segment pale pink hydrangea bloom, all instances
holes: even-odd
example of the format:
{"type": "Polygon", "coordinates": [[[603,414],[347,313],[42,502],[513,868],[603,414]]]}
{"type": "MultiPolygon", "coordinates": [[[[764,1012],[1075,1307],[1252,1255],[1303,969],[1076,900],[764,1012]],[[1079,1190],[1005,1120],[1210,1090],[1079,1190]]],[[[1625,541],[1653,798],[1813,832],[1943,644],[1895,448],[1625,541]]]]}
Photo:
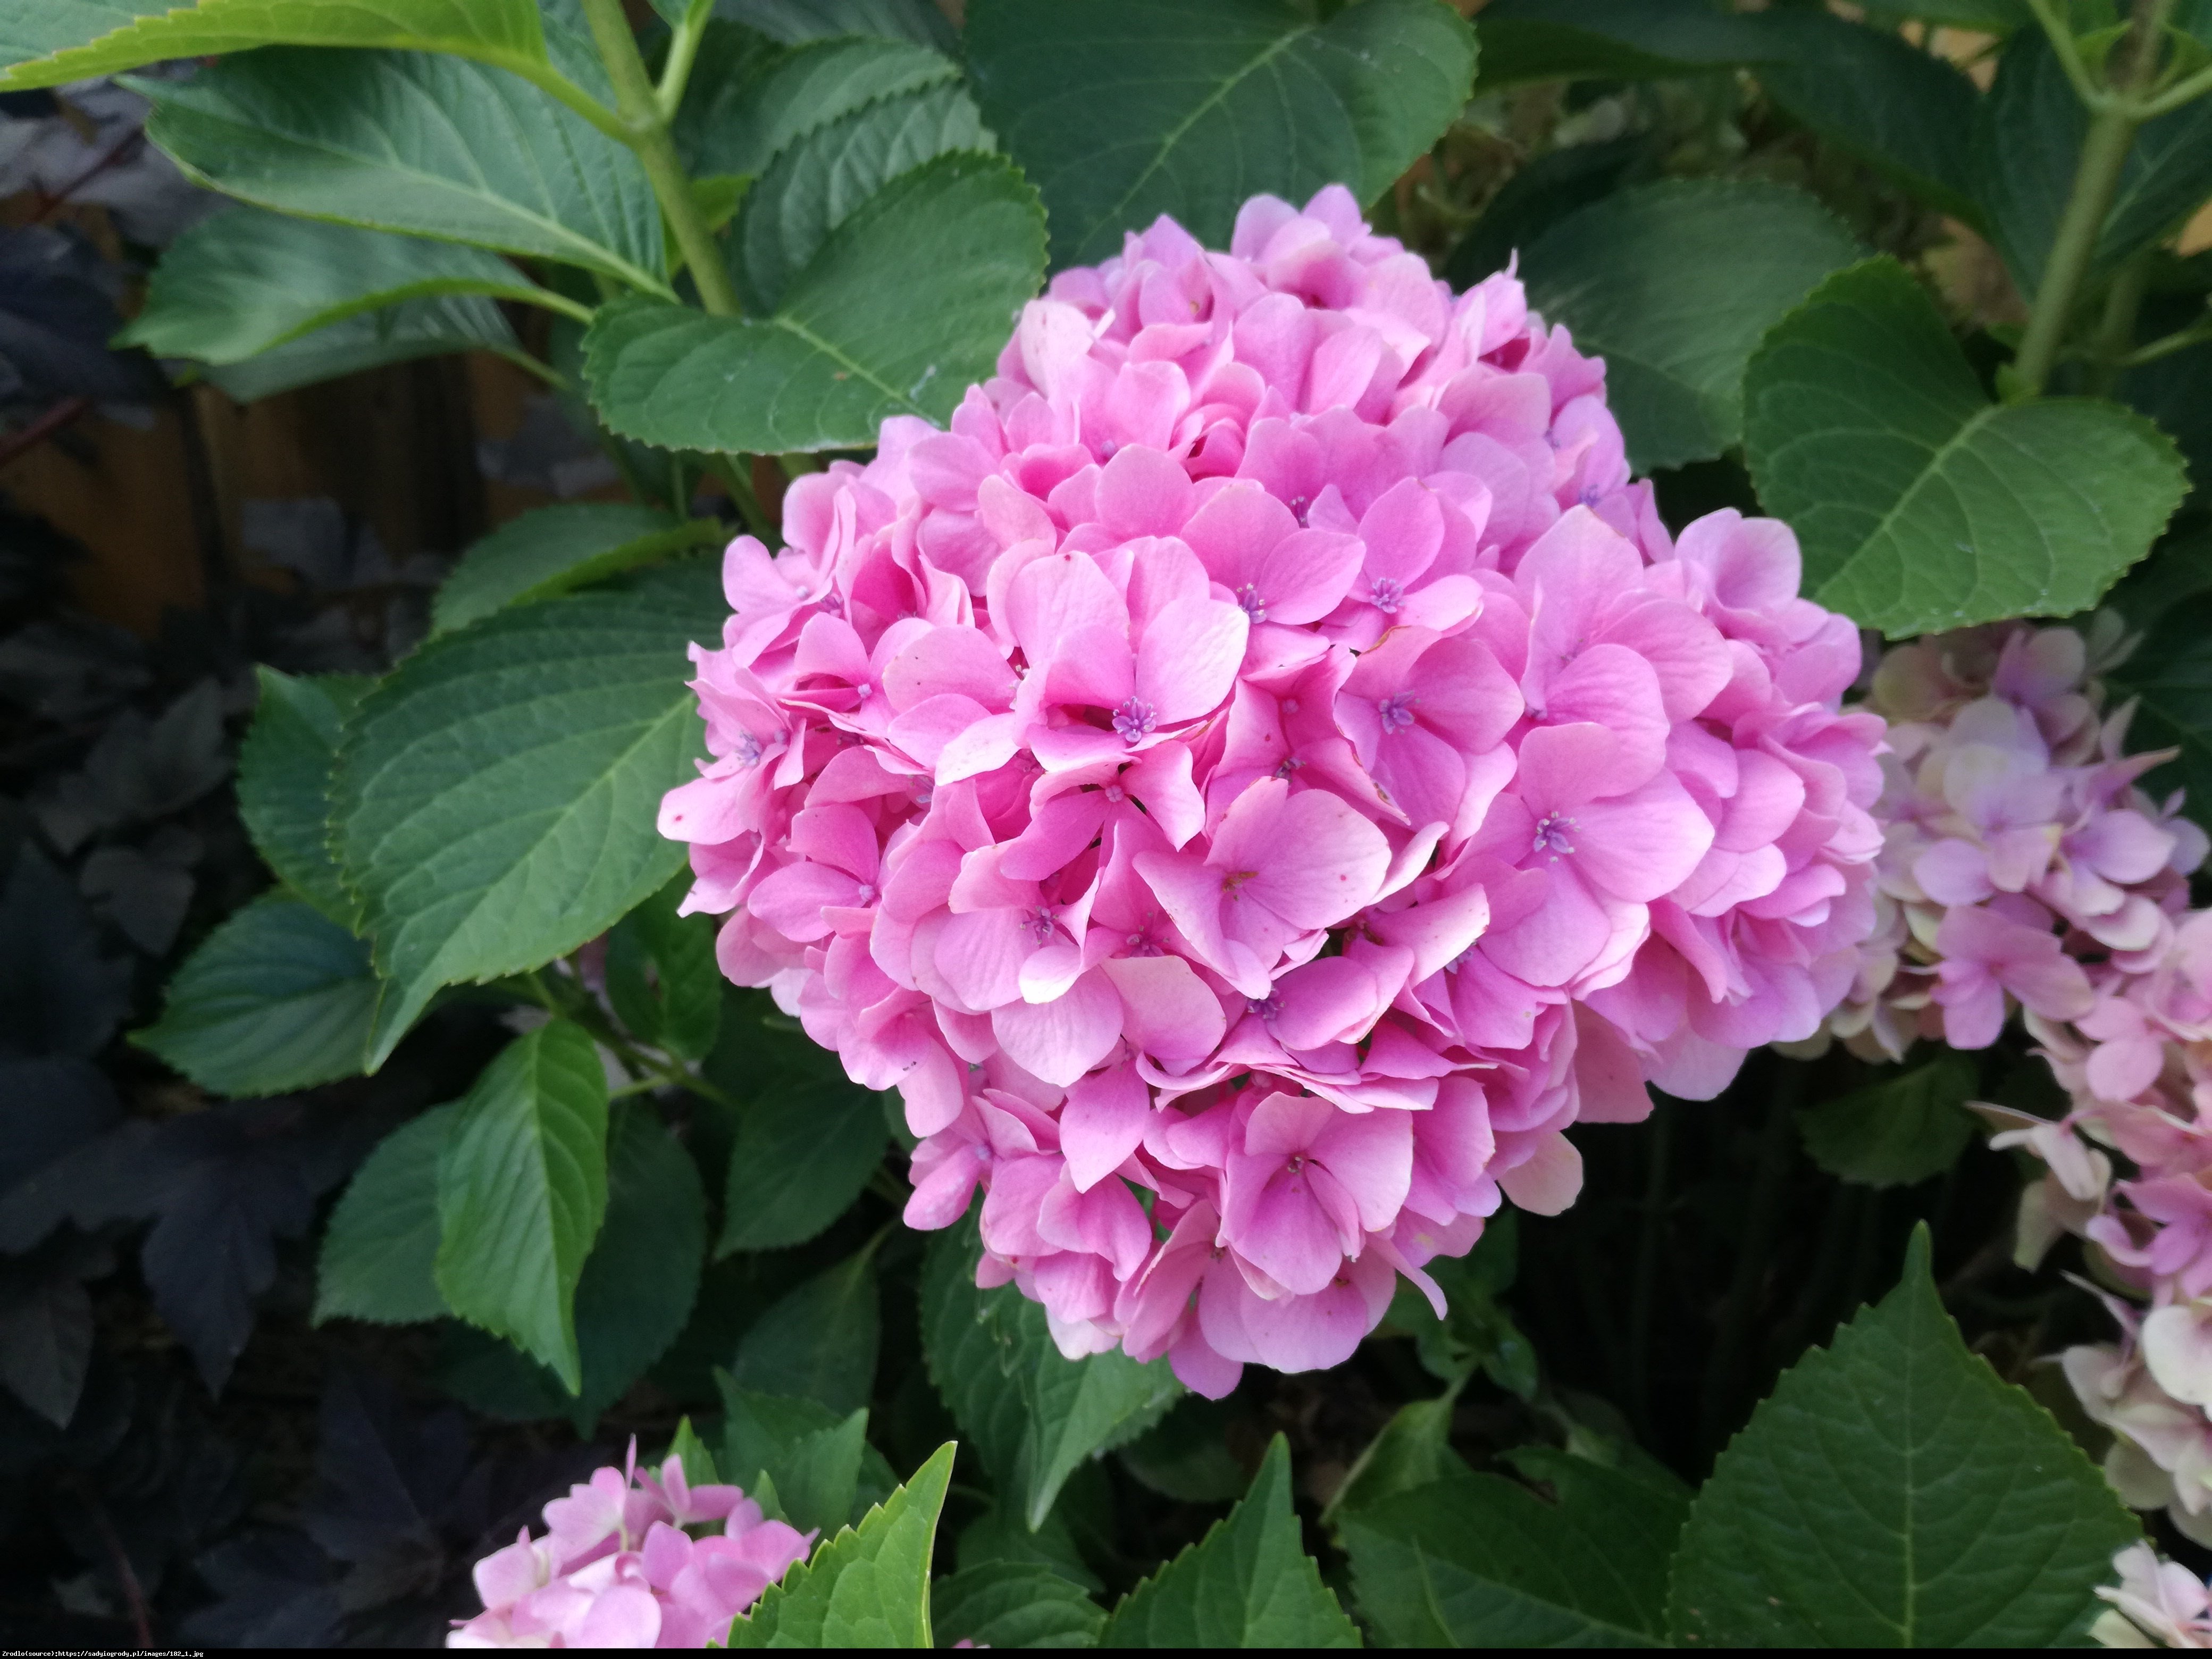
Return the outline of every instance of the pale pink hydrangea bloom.
{"type": "Polygon", "coordinates": [[[604,1468],[544,1508],[548,1534],[534,1540],[526,1527],[514,1542],[477,1562],[472,1575],[485,1610],[450,1632],[448,1647],[701,1648],[726,1643],[732,1621],[808,1553],[815,1535],[769,1519],[733,1485],[688,1486],[679,1457],[670,1455],[657,1474],[636,1469],[635,1442],[624,1468],[604,1468]]]}
{"type": "MultiPolygon", "coordinates": [[[[2155,805],[2134,785],[2171,752],[2124,753],[2132,704],[2102,718],[2102,691],[2090,674],[2124,653],[2116,622],[2100,617],[2087,638],[2076,629],[2011,623],[1923,639],[1887,652],[1875,672],[1866,705],[1891,723],[1884,790],[1875,811],[1884,828],[1875,933],[1863,949],[1856,981],[1828,1028],[1865,1059],[1898,1059],[1922,1036],[1969,1049],[1989,1046],[2016,1005],[2034,1021],[2074,1023],[2114,1042],[2142,1036],[2093,984],[2083,962],[2112,964],[2108,982],[2163,958],[2187,899],[2186,878],[2208,851],[2204,833],[2179,815],[2179,795],[2155,805]]],[[[2155,1066],[2156,1039],[2114,1048],[2100,1067],[2155,1066]]]]}
{"type": "Polygon", "coordinates": [[[2115,1587],[2100,1587],[2097,1594],[2113,1607],[2094,1621],[2091,1633],[2106,1647],[2212,1648],[2212,1591],[2184,1565],[2160,1559],[2149,1543],[2137,1543],[2115,1554],[2112,1565],[2121,1582],[2115,1587]]]}
{"type": "Polygon", "coordinates": [[[1581,1183],[1568,1125],[1645,1115],[1646,1084],[1710,1097],[1754,1045],[1810,1037],[1853,981],[1872,912],[1880,718],[1838,709],[1861,661],[1855,629],[1799,595],[1798,549],[1784,526],[1719,512],[1672,540],[1626,467],[1598,362],[1532,313],[1510,273],[1455,295],[1333,186],[1301,208],[1260,197],[1242,210],[1229,253],[1209,252],[1164,217],[1101,266],[1060,273],[949,425],[888,420],[875,459],[799,479],[786,500],[784,552],[740,537],[724,566],[732,615],[719,648],[695,653],[712,762],[665,802],[662,831],[692,844],[692,909],[725,915],[719,960],[738,983],[767,986],[860,1085],[900,1090],[915,1136],[910,1224],[945,1227],[983,1189],[981,1276],[1040,1300],[1064,1352],[1167,1355],[1192,1387],[1219,1395],[1248,1362],[1297,1370],[1338,1363],[1379,1320],[1401,1274],[1436,1295],[1420,1264],[1469,1248],[1502,1199],[1554,1213],[1581,1183]]]}

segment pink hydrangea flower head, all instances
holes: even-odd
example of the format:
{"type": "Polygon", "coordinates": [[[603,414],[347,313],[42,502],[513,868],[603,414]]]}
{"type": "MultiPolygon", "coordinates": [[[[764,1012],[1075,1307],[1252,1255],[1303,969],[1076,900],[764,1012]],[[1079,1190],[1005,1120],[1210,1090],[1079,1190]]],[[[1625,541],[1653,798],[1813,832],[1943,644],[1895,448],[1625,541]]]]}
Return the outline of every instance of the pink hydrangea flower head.
{"type": "MultiPolygon", "coordinates": [[[[1722,512],[1671,538],[1626,465],[1601,363],[1534,313],[1510,272],[1455,295],[1333,185],[1302,206],[1255,198],[1220,253],[1163,217],[1100,265],[1059,273],[942,431],[907,417],[885,422],[875,459],[802,477],[787,496],[782,552],[741,537],[726,555],[730,619],[696,680],[712,757],[663,807],[663,831],[692,844],[692,908],[720,915],[724,971],[773,994],[864,1086],[899,1089],[915,1136],[910,1224],[949,1225],[981,1194],[982,1278],[1036,1298],[1071,1356],[1119,1346],[1218,1395],[1248,1363],[1297,1370],[1340,1361],[1436,1255],[1466,1251],[1502,1200],[1553,1213],[1581,1184],[1571,1125],[1641,1118],[1650,1079],[1680,1095],[1716,1093],[1753,1046],[1808,1038],[1861,976],[1860,943],[1875,927],[1881,720],[1839,708],[1860,667],[1856,631],[1801,595],[1796,544],[1784,526],[1722,512]]],[[[2081,854],[2100,872],[2141,849],[2100,842],[2081,854]]]]}
{"type": "Polygon", "coordinates": [[[514,1542],[477,1562],[472,1576],[485,1611],[455,1626],[446,1644],[455,1648],[554,1647],[630,1648],[726,1646],[732,1622],[809,1551],[814,1537],[763,1517],[760,1508],[732,1485],[689,1486],[678,1457],[670,1456],[658,1472],[636,1470],[635,1443],[624,1468],[605,1468],[545,1506],[546,1535],[533,1539],[526,1527],[514,1542]]]}

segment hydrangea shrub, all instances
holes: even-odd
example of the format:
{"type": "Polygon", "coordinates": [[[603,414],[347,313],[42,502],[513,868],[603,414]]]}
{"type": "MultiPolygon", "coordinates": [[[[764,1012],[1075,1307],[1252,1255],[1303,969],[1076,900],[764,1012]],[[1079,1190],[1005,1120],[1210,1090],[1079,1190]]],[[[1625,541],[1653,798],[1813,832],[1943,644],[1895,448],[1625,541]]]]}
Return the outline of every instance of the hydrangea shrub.
{"type": "MultiPolygon", "coordinates": [[[[2204,1644],[2212,1530],[2212,1048],[2206,512],[2205,28],[2181,7],[1594,8],[1564,0],[970,0],[386,3],[203,0],[158,15],[0,6],[9,91],[137,70],[153,143],[242,207],[195,228],[155,269],[131,336],[240,398],[452,349],[492,350],[544,380],[595,447],[553,483],[614,476],[625,499],[544,506],[465,554],[418,648],[375,683],[267,674],[241,780],[247,822],[281,887],[208,937],[143,1042],[202,1087],[304,1091],[466,1051],[474,1084],[385,1135],[322,1224],[317,1319],[442,1326],[437,1376],[488,1419],[623,1424],[631,1450],[485,1544],[453,1645],[1945,1644],[2204,1644]]],[[[35,1181],[0,1188],[0,1250],[108,1213],[35,1181]]]]}

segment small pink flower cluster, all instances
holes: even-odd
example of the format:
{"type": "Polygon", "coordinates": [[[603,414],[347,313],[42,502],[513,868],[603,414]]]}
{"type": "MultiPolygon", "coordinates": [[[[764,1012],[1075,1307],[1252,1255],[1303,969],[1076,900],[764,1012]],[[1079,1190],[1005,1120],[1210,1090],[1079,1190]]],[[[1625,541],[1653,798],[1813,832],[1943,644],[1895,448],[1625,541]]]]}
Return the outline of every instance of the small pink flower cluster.
{"type": "Polygon", "coordinates": [[[514,1542],[477,1562],[472,1576],[486,1611],[456,1626],[447,1637],[447,1647],[702,1648],[726,1643],[732,1621],[808,1553],[814,1537],[769,1519],[733,1485],[688,1486],[679,1457],[670,1455],[657,1474],[636,1470],[635,1442],[625,1468],[605,1468],[544,1508],[548,1534],[533,1540],[526,1527],[514,1542]],[[699,1536],[692,1528],[720,1528],[699,1536]]]}
{"type": "MultiPolygon", "coordinates": [[[[2106,961],[2124,973],[2158,960],[2172,942],[2174,918],[2186,902],[2186,878],[2208,850],[2204,834],[2178,815],[2179,797],[2156,807],[2133,784],[2168,754],[2123,755],[2130,709],[2101,719],[2088,642],[2077,630],[2011,623],[1923,639],[1886,653],[1875,673],[1868,706],[1891,725],[1885,787],[1875,810],[1887,837],[1879,865],[1876,930],[1863,951],[1858,981],[1828,1025],[1866,1059],[1900,1059],[1915,1038],[1938,1038],[1962,1050],[1989,1047],[2005,1022],[2008,996],[2041,1020],[2081,1020],[2097,1000],[2083,959],[2106,961]]],[[[2100,623],[2100,645],[2115,631],[2100,623]]]]}
{"type": "Polygon", "coordinates": [[[2135,781],[2172,752],[2124,753],[2131,707],[2105,716],[2092,665],[2118,655],[2118,629],[2100,617],[2089,633],[2014,623],[1921,641],[1887,653],[1875,674],[1870,703],[1891,720],[1877,930],[1853,994],[1829,1023],[1869,1057],[1899,1057],[1917,1036],[1974,1049],[1994,1042],[2014,1000],[2072,1105],[2057,1121],[1987,1104],[1977,1109],[1997,1130],[1991,1145],[2031,1151],[2048,1170],[2022,1197],[2019,1259],[2032,1265],[2067,1231],[2096,1245],[2100,1270],[2149,1306],[2106,1297],[2123,1340],[2068,1350],[2063,1366],[2087,1412],[2116,1435],[2106,1468],[2118,1491],[2138,1508],[2167,1507],[2184,1532],[2212,1542],[2212,1322],[2195,1304],[2212,1292],[2212,912],[2189,911],[2186,877],[2205,859],[2208,837],[2179,813],[2180,796],[2154,805],[2135,781]],[[2116,1152],[2136,1173],[2115,1181],[2116,1152]]]}
{"type": "Polygon", "coordinates": [[[695,653],[712,761],[663,806],[663,833],[692,843],[692,909],[726,914],[719,960],[738,983],[766,986],[864,1086],[900,1088],[918,1148],[908,1222],[945,1227],[983,1186],[981,1276],[1042,1301],[1064,1351],[1166,1354],[1190,1385],[1218,1396],[1249,1362],[1297,1370],[1338,1363],[1380,1319],[1401,1273],[1436,1297],[1421,1263],[1469,1247],[1501,1199],[1556,1212],[1581,1182],[1568,1124],[1643,1117],[1647,1078],[1682,1096],[1716,1093],[1753,1045],[1810,1036],[1850,983],[1869,927],[1881,720],[1838,709],[1861,661],[1855,629],[1800,596],[1798,550],[1784,526],[1716,513],[1672,540],[1627,470],[1597,362],[1531,313],[1510,273],[1457,296],[1332,186],[1303,209],[1255,198],[1223,256],[1164,218],[1100,267],[1061,272],[950,425],[888,420],[875,460],[799,479],[786,500],[783,554],[743,537],[727,550],[723,647],[695,653]]]}

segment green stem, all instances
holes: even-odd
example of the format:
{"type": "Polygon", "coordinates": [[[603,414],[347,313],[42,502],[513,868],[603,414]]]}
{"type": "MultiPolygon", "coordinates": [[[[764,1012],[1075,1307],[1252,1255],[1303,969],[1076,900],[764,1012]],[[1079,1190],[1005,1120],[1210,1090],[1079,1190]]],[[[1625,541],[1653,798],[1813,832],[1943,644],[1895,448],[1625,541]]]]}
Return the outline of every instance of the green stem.
{"type": "Polygon", "coordinates": [[[2212,91],[2212,67],[2207,67],[2137,106],[2141,118],[2147,120],[2171,112],[2212,91]]]}
{"type": "Polygon", "coordinates": [[[2086,82],[2069,31],[2060,27],[2049,10],[2049,0],[2030,0],[2092,114],[2069,196],[2041,276],[2014,371],[2021,393],[2033,396],[2044,392],[2062,347],[2101,230],[2109,214],[2135,134],[2145,115],[2132,94],[2155,72],[2165,18],[2173,0],[2136,0],[2128,34],[2112,49],[2110,84],[2102,89],[2086,82]]]}
{"type": "Polygon", "coordinates": [[[673,32],[655,94],[656,103],[664,119],[672,121],[678,108],[704,34],[705,28],[713,14],[711,6],[693,3],[682,22],[673,32]]]}
{"type": "Polygon", "coordinates": [[[649,78],[620,0],[581,0],[617,96],[623,142],[637,154],[696,284],[703,308],[712,315],[735,316],[741,311],[718,245],[700,211],[669,130],[668,117],[649,78]]]}
{"type": "Polygon", "coordinates": [[[2203,343],[2212,343],[2212,319],[2176,331],[2139,347],[2118,360],[2118,367],[2124,369],[2139,367],[2203,343]]]}
{"type": "Polygon", "coordinates": [[[2107,107],[2093,116],[2071,189],[2049,257],[2044,267],[2014,368],[2022,392],[2029,396],[2043,392],[2057,359],[2099,236],[2112,203],[2138,122],[2124,107],[2107,107]]]}
{"type": "Polygon", "coordinates": [[[2117,383],[2123,362],[2132,346],[2138,313],[2149,277],[2149,261],[2140,255],[2125,264],[2115,276],[2108,292],[2104,313],[2093,343],[2087,389],[2094,395],[2109,397],[2117,383]]]}
{"type": "Polygon", "coordinates": [[[2050,41],[2067,77],[2082,102],[2093,111],[2100,108],[2110,96],[2095,83],[2079,52],[2069,21],[2054,11],[2051,0],[2028,0],[2028,4],[2050,41]]]}

